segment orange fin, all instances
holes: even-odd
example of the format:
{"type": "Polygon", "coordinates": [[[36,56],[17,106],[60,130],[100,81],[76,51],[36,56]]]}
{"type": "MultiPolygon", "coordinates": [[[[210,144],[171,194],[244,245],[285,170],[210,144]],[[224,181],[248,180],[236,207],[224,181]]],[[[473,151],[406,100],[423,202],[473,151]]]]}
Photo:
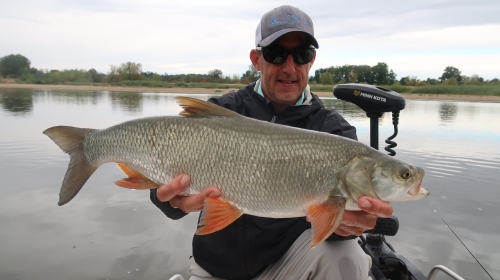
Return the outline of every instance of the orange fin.
{"type": "Polygon", "coordinates": [[[118,167],[129,177],[115,182],[115,184],[119,186],[124,188],[135,189],[150,189],[159,187],[160,185],[152,181],[139,172],[129,167],[123,163],[117,163],[118,167]]]}
{"type": "Polygon", "coordinates": [[[311,221],[312,225],[312,233],[311,248],[314,248],[318,244],[323,241],[331,235],[337,228],[339,226],[342,219],[345,207],[346,201],[343,197],[330,197],[328,200],[320,204],[316,204],[308,206],[308,216],[311,221]]]}
{"type": "Polygon", "coordinates": [[[215,232],[224,228],[233,222],[240,217],[244,212],[227,202],[219,199],[213,198],[205,198],[204,206],[199,225],[201,227],[197,230],[196,234],[201,235],[209,234],[215,232]]]}

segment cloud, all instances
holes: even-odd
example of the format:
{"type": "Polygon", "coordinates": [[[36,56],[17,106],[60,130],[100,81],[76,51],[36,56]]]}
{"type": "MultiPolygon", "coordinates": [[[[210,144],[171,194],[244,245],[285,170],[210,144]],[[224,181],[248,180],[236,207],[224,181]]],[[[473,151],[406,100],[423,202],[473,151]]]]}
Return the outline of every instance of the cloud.
{"type": "Polygon", "coordinates": [[[439,77],[446,66],[454,66],[462,70],[462,74],[470,76],[474,74],[478,74],[486,78],[491,79],[499,75],[499,66],[489,62],[494,61],[500,61],[500,37],[491,35],[500,33],[500,24],[495,25],[449,27],[425,31],[401,32],[375,38],[365,37],[358,34],[336,38],[327,38],[322,40],[317,59],[316,68],[328,67],[332,65],[359,64],[374,65],[379,62],[386,62],[400,77],[415,75],[422,79],[439,77]],[[323,51],[323,47],[328,51],[323,51]]]}
{"type": "MultiPolygon", "coordinates": [[[[221,69],[225,75],[242,74],[250,63],[248,55],[254,43],[255,29],[263,13],[279,5],[279,1],[256,3],[243,8],[240,2],[223,0],[204,2],[190,0],[174,2],[156,0],[142,1],[95,1],[69,1],[55,0],[42,2],[25,0],[0,3],[0,25],[4,27],[0,31],[0,38],[9,38],[0,44],[0,56],[17,53],[27,56],[32,62],[32,66],[44,69],[94,68],[102,72],[107,72],[110,65],[130,61],[142,63],[144,71],[174,74],[179,73],[205,73],[214,68],[221,69]]],[[[374,64],[383,60],[401,77],[408,73],[426,78],[442,71],[443,65],[436,63],[436,58],[446,64],[450,61],[464,73],[478,74],[488,78],[498,75],[500,67],[482,63],[495,58],[500,54],[499,42],[500,20],[497,16],[500,12],[498,1],[421,1],[417,4],[413,2],[387,1],[380,2],[366,1],[317,1],[305,5],[299,1],[291,1],[291,5],[301,8],[313,18],[320,47],[314,68],[346,64],[374,64]],[[408,61],[404,66],[400,61],[408,61]]]]}

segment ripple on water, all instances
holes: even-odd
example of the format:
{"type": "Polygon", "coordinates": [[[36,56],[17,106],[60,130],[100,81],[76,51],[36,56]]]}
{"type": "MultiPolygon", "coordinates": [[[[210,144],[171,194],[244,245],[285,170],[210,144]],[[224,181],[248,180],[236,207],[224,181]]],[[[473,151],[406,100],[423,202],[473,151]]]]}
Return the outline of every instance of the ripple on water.
{"type": "Polygon", "coordinates": [[[56,164],[60,164],[60,162],[67,162],[68,158],[60,149],[49,142],[31,141],[14,141],[10,142],[0,142],[0,161],[6,162],[10,165],[16,165],[20,164],[25,165],[56,164]]]}
{"type": "Polygon", "coordinates": [[[459,180],[470,180],[475,177],[479,180],[483,180],[491,176],[491,170],[500,170],[500,159],[492,158],[494,159],[483,159],[446,155],[434,153],[435,154],[425,154],[416,156],[422,161],[422,166],[426,171],[429,176],[439,177],[439,178],[451,176],[459,180]]]}

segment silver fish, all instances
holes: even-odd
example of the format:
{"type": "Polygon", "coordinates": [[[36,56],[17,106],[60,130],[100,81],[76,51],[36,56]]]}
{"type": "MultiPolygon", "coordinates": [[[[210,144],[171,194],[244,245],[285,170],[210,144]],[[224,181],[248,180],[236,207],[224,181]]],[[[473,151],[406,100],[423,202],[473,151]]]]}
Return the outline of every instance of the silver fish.
{"type": "Polygon", "coordinates": [[[176,97],[177,101],[184,109],[180,116],[153,117],[134,120],[100,130],[60,126],[53,127],[44,131],[62,150],[70,155],[70,162],[61,187],[59,205],[64,205],[74,197],[97,168],[106,162],[115,162],[129,177],[116,182],[118,186],[136,189],[155,188],[170,181],[180,174],[188,174],[191,178],[191,184],[181,195],[195,194],[210,186],[217,186],[223,194],[219,199],[207,198],[197,234],[208,234],[226,227],[244,213],[261,217],[282,218],[308,216],[312,223],[312,248],[334,232],[340,223],[344,210],[359,210],[356,203],[360,196],[371,196],[387,202],[415,200],[428,196],[429,192],[420,186],[424,175],[424,170],[383,154],[362,143],[339,136],[269,123],[248,118],[211,103],[192,98],[176,97]]]}

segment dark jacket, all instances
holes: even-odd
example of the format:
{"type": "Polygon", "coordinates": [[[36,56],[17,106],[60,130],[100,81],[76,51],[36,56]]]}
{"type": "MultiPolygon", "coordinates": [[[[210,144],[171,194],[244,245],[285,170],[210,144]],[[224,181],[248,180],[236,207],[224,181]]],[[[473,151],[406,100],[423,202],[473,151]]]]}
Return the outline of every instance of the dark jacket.
{"type": "MultiPolygon", "coordinates": [[[[193,242],[193,255],[196,263],[203,268],[213,276],[225,279],[250,279],[256,276],[270,264],[275,263],[288,249],[297,238],[307,229],[311,227],[304,217],[299,218],[276,219],[251,216],[245,214],[227,227],[214,233],[206,235],[194,235],[193,242]]],[[[336,111],[324,108],[323,104],[316,95],[312,95],[312,100],[306,105],[288,107],[276,116],[272,103],[254,91],[255,82],[238,91],[229,93],[216,98],[211,98],[209,101],[234,111],[242,115],[264,121],[273,121],[279,124],[330,133],[343,136],[357,140],[355,128],[347,123],[336,111]]],[[[169,202],[163,203],[157,200],[156,190],[151,190],[151,199],[167,216],[173,219],[178,219],[186,215],[183,211],[171,207],[169,202]]],[[[341,236],[333,235],[328,240],[343,240],[341,236]]]]}

